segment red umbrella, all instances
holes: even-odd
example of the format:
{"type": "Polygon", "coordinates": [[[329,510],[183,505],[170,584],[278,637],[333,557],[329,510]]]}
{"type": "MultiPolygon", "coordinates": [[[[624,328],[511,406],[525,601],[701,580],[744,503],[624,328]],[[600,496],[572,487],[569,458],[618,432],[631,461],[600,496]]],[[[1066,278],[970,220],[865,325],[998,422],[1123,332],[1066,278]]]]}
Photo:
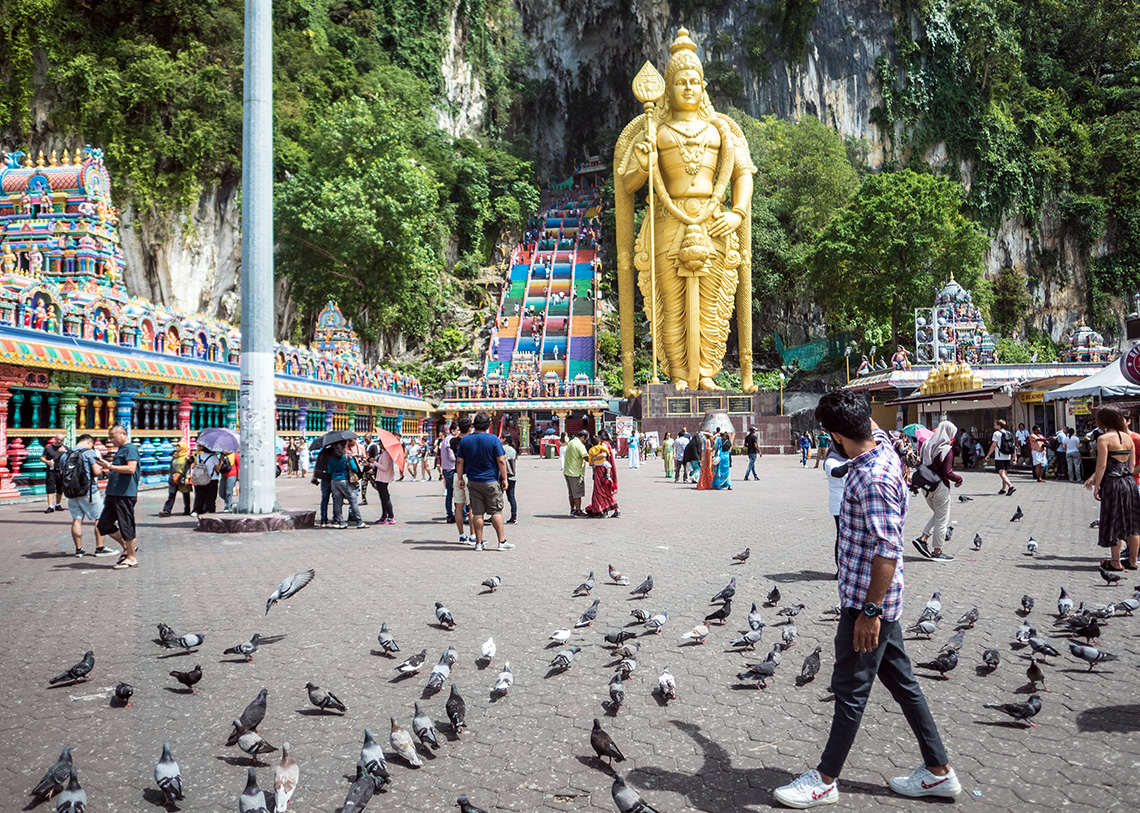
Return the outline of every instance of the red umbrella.
{"type": "Polygon", "coordinates": [[[404,448],[401,441],[397,436],[390,432],[382,429],[377,429],[377,440],[385,451],[386,450],[392,458],[396,467],[403,473],[405,466],[406,457],[404,448]]]}

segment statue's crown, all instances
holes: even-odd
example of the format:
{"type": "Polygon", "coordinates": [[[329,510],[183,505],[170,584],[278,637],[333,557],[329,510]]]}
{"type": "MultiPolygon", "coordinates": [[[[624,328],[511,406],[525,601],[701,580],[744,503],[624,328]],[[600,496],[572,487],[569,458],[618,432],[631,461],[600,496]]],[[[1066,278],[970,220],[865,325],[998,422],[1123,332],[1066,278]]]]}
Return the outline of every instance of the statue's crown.
{"type": "Polygon", "coordinates": [[[680,28],[674,41],[670,46],[670,54],[674,55],[681,51],[687,50],[695,54],[697,51],[697,45],[689,36],[688,30],[684,28],[680,28]]]}

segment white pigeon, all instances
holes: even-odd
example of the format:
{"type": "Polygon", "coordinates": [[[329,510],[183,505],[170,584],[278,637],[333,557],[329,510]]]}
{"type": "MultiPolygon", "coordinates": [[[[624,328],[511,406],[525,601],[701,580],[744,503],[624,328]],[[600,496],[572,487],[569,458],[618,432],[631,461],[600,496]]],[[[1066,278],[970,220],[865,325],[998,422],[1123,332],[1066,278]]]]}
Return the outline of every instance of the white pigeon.
{"type": "Polygon", "coordinates": [[[681,637],[684,639],[689,639],[694,640],[698,643],[703,644],[709,635],[710,629],[708,625],[700,624],[681,637]]]}
{"type": "Polygon", "coordinates": [[[662,612],[651,617],[646,623],[647,628],[654,631],[656,635],[661,633],[661,629],[668,620],[668,611],[663,609],[662,612]]]}
{"type": "Polygon", "coordinates": [[[422,767],[423,763],[417,753],[412,735],[391,717],[391,724],[390,743],[394,751],[410,765],[417,768],[422,767]]]}
{"type": "Polygon", "coordinates": [[[676,699],[676,683],[674,678],[666,667],[658,680],[658,685],[663,699],[667,700],[672,699],[676,699]]]}
{"type": "Polygon", "coordinates": [[[549,638],[559,644],[565,644],[571,637],[572,633],[570,629],[566,628],[560,628],[553,633],[549,638]]]}
{"type": "Polygon", "coordinates": [[[299,781],[299,766],[290,754],[290,744],[286,741],[282,746],[282,758],[275,770],[274,778],[275,800],[275,813],[287,813],[287,807],[299,781]]]}
{"type": "Polygon", "coordinates": [[[495,691],[500,694],[505,695],[513,685],[514,680],[513,675],[510,669],[509,660],[504,663],[503,669],[498,675],[495,686],[495,691]]]}
{"type": "Polygon", "coordinates": [[[1039,546],[1037,542],[1034,538],[1030,537],[1027,543],[1027,551],[1028,555],[1034,555],[1037,553],[1039,546]]]}
{"type": "Polygon", "coordinates": [[[481,651],[482,657],[488,664],[491,663],[497,651],[497,648],[492,636],[487,639],[487,641],[482,644],[481,651]]]}

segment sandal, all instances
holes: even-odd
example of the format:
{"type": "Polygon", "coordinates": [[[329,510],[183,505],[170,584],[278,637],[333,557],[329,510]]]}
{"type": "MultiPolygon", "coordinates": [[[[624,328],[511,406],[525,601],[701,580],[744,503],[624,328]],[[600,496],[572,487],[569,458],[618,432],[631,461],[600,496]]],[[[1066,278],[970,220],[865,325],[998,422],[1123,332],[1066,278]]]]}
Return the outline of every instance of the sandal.
{"type": "Polygon", "coordinates": [[[131,568],[138,567],[138,562],[129,563],[124,560],[119,561],[119,562],[112,566],[112,569],[119,569],[119,570],[131,568]]]}
{"type": "Polygon", "coordinates": [[[1102,560],[1100,564],[1101,569],[1108,571],[1120,572],[1125,570],[1125,567],[1121,564],[1115,564],[1110,560],[1102,560]]]}

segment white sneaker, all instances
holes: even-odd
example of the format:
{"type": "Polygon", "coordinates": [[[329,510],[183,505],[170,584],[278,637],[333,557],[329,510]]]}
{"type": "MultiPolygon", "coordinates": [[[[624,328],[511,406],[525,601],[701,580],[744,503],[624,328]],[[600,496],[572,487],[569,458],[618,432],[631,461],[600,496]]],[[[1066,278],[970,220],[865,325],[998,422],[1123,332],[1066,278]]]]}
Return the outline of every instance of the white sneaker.
{"type": "Polygon", "coordinates": [[[961,793],[962,787],[952,767],[946,776],[936,776],[923,765],[918,767],[909,777],[901,777],[890,779],[888,784],[892,791],[905,796],[914,797],[934,796],[943,797],[955,797],[961,793]]]}
{"type": "Polygon", "coordinates": [[[460,534],[459,539],[459,543],[464,545],[468,544],[469,537],[464,534],[460,534]]]}
{"type": "Polygon", "coordinates": [[[798,777],[789,784],[774,790],[774,799],[785,806],[798,809],[804,809],[827,804],[837,803],[839,795],[837,783],[825,784],[817,770],[813,769],[798,777]]]}

